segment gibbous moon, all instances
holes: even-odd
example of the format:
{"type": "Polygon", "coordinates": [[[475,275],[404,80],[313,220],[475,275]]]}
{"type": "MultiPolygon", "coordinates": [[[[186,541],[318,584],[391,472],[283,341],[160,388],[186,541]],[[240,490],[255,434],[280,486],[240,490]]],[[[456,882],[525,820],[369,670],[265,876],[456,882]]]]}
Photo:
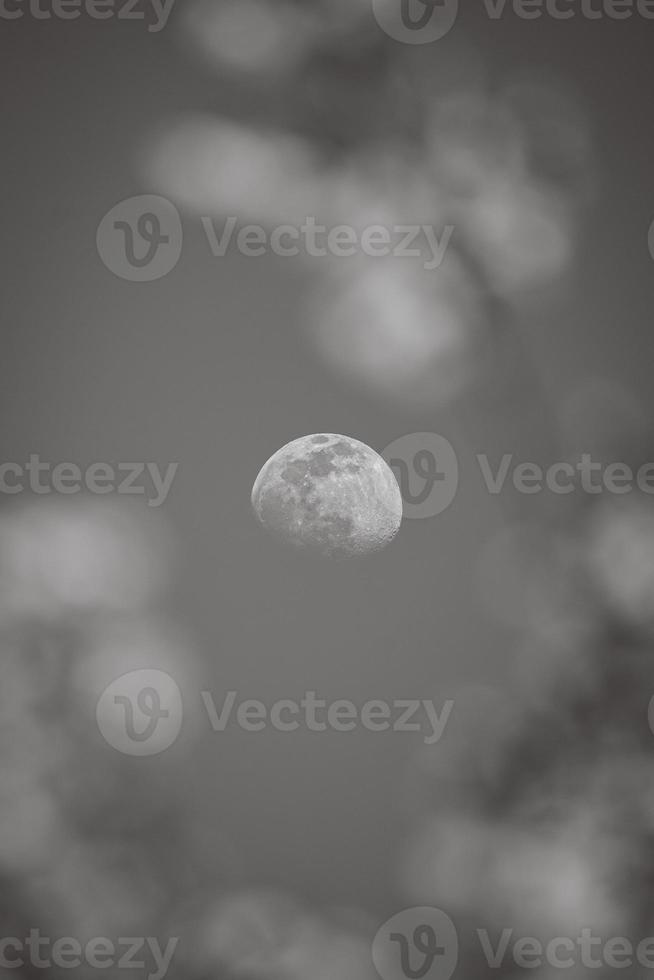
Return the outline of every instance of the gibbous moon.
{"type": "Polygon", "coordinates": [[[389,466],[374,450],[358,440],[335,434],[313,434],[296,439],[280,449],[264,464],[253,486],[252,503],[255,515],[264,527],[299,548],[323,556],[344,558],[364,555],[384,548],[398,532],[402,518],[402,500],[398,484],[389,466]]]}

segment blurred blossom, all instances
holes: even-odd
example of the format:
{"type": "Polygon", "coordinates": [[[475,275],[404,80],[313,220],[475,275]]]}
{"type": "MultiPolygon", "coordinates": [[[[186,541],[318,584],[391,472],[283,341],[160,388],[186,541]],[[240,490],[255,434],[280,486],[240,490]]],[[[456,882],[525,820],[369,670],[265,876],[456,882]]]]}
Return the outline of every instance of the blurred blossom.
{"type": "Polygon", "coordinates": [[[74,936],[83,945],[92,937],[105,936],[115,939],[121,936],[151,936],[163,899],[163,880],[145,863],[143,850],[126,843],[114,843],[108,840],[86,841],[79,840],[57,849],[50,867],[30,879],[31,895],[46,916],[50,927],[58,935],[74,936]]]}
{"type": "Polygon", "coordinates": [[[42,662],[31,654],[27,643],[5,642],[0,657],[2,680],[0,687],[0,741],[2,745],[0,756],[0,870],[23,874],[30,873],[47,865],[60,845],[66,828],[65,819],[54,791],[73,758],[66,740],[56,723],[53,702],[57,696],[57,684],[62,680],[42,670],[42,662]]]}
{"type": "Polygon", "coordinates": [[[251,893],[228,899],[216,913],[205,939],[204,951],[211,951],[211,959],[218,963],[222,963],[238,974],[252,975],[273,972],[285,948],[292,943],[298,912],[285,896],[261,893],[251,893]]]}
{"type": "Polygon", "coordinates": [[[586,114],[575,91],[552,73],[523,71],[510,75],[501,86],[501,99],[521,127],[527,152],[526,157],[529,169],[538,180],[543,179],[554,188],[566,194],[568,201],[577,205],[588,202],[593,197],[596,181],[596,170],[590,130],[586,114]]]}
{"type": "MultiPolygon", "coordinates": [[[[71,683],[75,704],[81,711],[83,716],[90,712],[94,715],[98,699],[107,686],[122,675],[145,669],[159,670],[169,674],[181,689],[186,689],[199,701],[200,686],[197,677],[197,663],[195,651],[183,629],[163,618],[114,619],[93,624],[93,629],[81,636],[78,661],[75,667],[71,683]]],[[[137,675],[134,681],[136,695],[140,689],[142,682],[137,675]]]]}
{"type": "Polygon", "coordinates": [[[591,510],[586,534],[588,570],[593,584],[608,607],[615,614],[636,626],[650,630],[654,625],[654,506],[650,499],[631,495],[601,499],[591,510]]]}
{"type": "Polygon", "coordinates": [[[495,843],[494,832],[488,821],[477,816],[449,812],[425,821],[409,838],[404,848],[399,876],[403,891],[408,900],[417,904],[433,905],[448,909],[475,912],[484,908],[488,899],[488,875],[495,843]]]}
{"type": "Polygon", "coordinates": [[[561,276],[570,264],[573,253],[573,228],[568,210],[561,198],[530,180],[516,181],[502,179],[489,182],[462,206],[459,213],[463,231],[470,249],[479,262],[492,289],[505,300],[530,289],[547,285],[561,276]]]}
{"type": "Polygon", "coordinates": [[[514,86],[508,86],[503,99],[475,90],[455,92],[438,102],[428,125],[428,156],[437,181],[451,198],[450,210],[471,254],[475,256],[485,279],[496,294],[509,300],[516,293],[549,283],[561,275],[571,261],[573,246],[573,226],[568,202],[557,182],[541,179],[550,175],[553,165],[542,175],[534,168],[535,158],[543,155],[539,140],[544,141],[543,131],[549,126],[556,141],[555,118],[560,119],[540,88],[540,103],[534,103],[534,116],[524,119],[525,104],[519,100],[514,86]]]}
{"type": "Polygon", "coordinates": [[[418,226],[430,221],[438,238],[446,223],[446,197],[424,168],[399,144],[379,146],[350,155],[338,163],[322,171],[321,177],[324,187],[321,201],[316,200],[314,207],[321,221],[332,227],[342,223],[355,228],[360,234],[370,226],[380,224],[390,232],[395,225],[414,224],[418,226]]]}
{"type": "Polygon", "coordinates": [[[482,310],[474,287],[451,249],[439,269],[425,270],[418,258],[379,258],[331,263],[324,289],[311,297],[311,339],[326,362],[350,380],[412,408],[442,404],[458,394],[475,373],[484,341],[482,310]]]}
{"type": "Polygon", "coordinates": [[[239,222],[252,221],[269,225],[290,223],[299,224],[321,207],[323,188],[318,176],[319,160],[311,144],[298,137],[271,131],[267,133],[257,128],[206,115],[187,118],[171,124],[146,148],[142,168],[158,190],[192,212],[238,217],[239,222]]]}
{"type": "Polygon", "coordinates": [[[190,0],[183,9],[184,25],[191,39],[206,55],[210,63],[216,66],[257,73],[275,72],[290,73],[304,57],[317,29],[316,14],[310,7],[284,0],[274,3],[269,0],[190,0]]]}
{"type": "Polygon", "coordinates": [[[277,980],[302,980],[309,975],[319,980],[372,980],[369,942],[350,929],[336,925],[325,917],[305,912],[286,894],[271,890],[259,889],[232,894],[204,908],[184,932],[185,937],[180,948],[191,957],[184,967],[202,973],[227,971],[229,975],[277,980]]]}
{"type": "Polygon", "coordinates": [[[234,893],[218,901],[208,902],[204,908],[197,909],[185,924],[181,923],[185,939],[182,945],[185,954],[190,956],[190,966],[203,971],[228,967],[237,974],[257,973],[277,959],[283,946],[289,941],[299,912],[295,903],[287,894],[264,888],[234,893]]]}
{"type": "Polygon", "coordinates": [[[626,912],[617,901],[616,874],[622,854],[609,835],[600,833],[584,821],[558,825],[545,823],[529,828],[520,820],[507,820],[497,824],[477,818],[459,815],[436,817],[417,832],[409,844],[402,875],[405,890],[410,900],[443,906],[467,912],[503,927],[510,923],[516,932],[548,938],[557,935],[576,935],[583,926],[590,926],[610,936],[624,926],[626,912]]]}
{"type": "Polygon", "coordinates": [[[571,702],[600,696],[602,677],[597,655],[604,645],[598,608],[575,564],[572,543],[554,540],[548,568],[548,557],[542,556],[547,573],[541,580],[541,587],[533,590],[524,631],[515,649],[513,675],[517,695],[533,706],[539,705],[563,712],[571,702]]]}
{"type": "Polygon", "coordinates": [[[622,855],[610,836],[597,830],[593,813],[587,814],[582,810],[579,816],[573,813],[569,821],[559,826],[536,826],[532,829],[521,829],[519,824],[505,827],[499,835],[493,857],[491,880],[494,894],[493,911],[501,922],[505,917],[518,929],[537,935],[577,935],[583,926],[589,926],[607,937],[624,927],[626,910],[618,904],[616,892],[616,870],[622,855]]]}
{"type": "Polygon", "coordinates": [[[0,606],[8,616],[52,616],[108,609],[132,609],[147,602],[165,586],[169,553],[169,538],[166,530],[152,514],[137,516],[134,507],[88,500],[62,501],[47,500],[4,511],[0,517],[0,606]]]}
{"type": "Polygon", "coordinates": [[[205,52],[209,62],[217,68],[260,74],[287,76],[297,69],[319,44],[326,40],[345,37],[369,11],[365,0],[312,0],[308,2],[293,0],[189,0],[183,11],[184,24],[192,41],[205,52]]]}
{"type": "Polygon", "coordinates": [[[152,143],[145,156],[144,167],[159,189],[173,198],[180,205],[201,215],[236,216],[240,225],[250,220],[270,227],[282,224],[303,225],[308,217],[329,228],[342,223],[361,231],[376,223],[390,229],[395,224],[438,222],[438,235],[444,222],[444,196],[426,173],[400,144],[360,151],[328,162],[311,142],[292,135],[239,124],[211,116],[197,117],[173,123],[152,143]]]}
{"type": "Polygon", "coordinates": [[[376,975],[371,965],[369,942],[355,934],[335,929],[326,923],[307,917],[299,922],[291,942],[284,948],[278,964],[272,973],[275,980],[304,980],[309,975],[318,980],[374,980],[376,975]]]}
{"type": "Polygon", "coordinates": [[[506,106],[480,91],[467,91],[463,90],[449,95],[437,102],[428,125],[428,146],[429,160],[437,178],[451,194],[466,196],[477,195],[499,181],[520,179],[525,171],[525,148],[523,134],[517,120],[506,106]]]}

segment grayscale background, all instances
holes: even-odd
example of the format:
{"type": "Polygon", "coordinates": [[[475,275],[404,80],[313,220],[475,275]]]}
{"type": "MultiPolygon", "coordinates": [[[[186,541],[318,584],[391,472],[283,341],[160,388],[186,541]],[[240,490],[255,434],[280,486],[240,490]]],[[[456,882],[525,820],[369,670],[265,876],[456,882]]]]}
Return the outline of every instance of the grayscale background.
{"type": "MultiPolygon", "coordinates": [[[[386,35],[363,0],[356,15],[335,8],[303,36],[300,6],[260,0],[227,45],[214,22],[222,2],[179,1],[157,34],[139,20],[0,18],[3,194],[3,337],[0,377],[2,460],[23,465],[32,453],[51,463],[179,463],[167,500],[155,509],[140,495],[0,494],[0,517],[0,861],[4,936],[148,936],[180,936],[169,976],[374,978],[369,943],[384,921],[404,908],[429,904],[447,911],[459,929],[459,973],[482,971],[467,931],[495,922],[530,935],[577,935],[580,925],[638,940],[653,931],[654,743],[647,712],[654,689],[654,499],[635,490],[628,494],[487,492],[475,454],[547,465],[580,457],[639,466],[652,460],[654,259],[647,242],[654,215],[653,20],[522,19],[509,9],[492,21],[481,3],[467,4],[447,37],[411,46],[386,35]],[[443,267],[407,286],[424,322],[443,332],[445,356],[421,354],[404,372],[355,352],[386,342],[364,328],[387,304],[370,290],[350,309],[337,277],[357,276],[354,259],[211,254],[200,218],[278,225],[287,202],[253,142],[228,149],[257,183],[243,191],[236,166],[214,161],[231,139],[225,119],[274,144],[282,130],[316,147],[345,189],[332,223],[358,222],[384,205],[403,224],[403,172],[419,164],[438,202],[435,226],[455,225],[443,267]],[[265,534],[251,513],[250,489],[264,461],[289,440],[313,432],[344,433],[379,451],[407,433],[439,433],[453,445],[460,479],[452,505],[436,516],[405,520],[396,541],[380,553],[351,563],[308,558],[265,534]],[[419,732],[342,732],[211,730],[199,692],[272,702],[314,692],[329,700],[453,700],[444,738],[429,748],[419,732]],[[96,698],[113,678],[140,667],[166,670],[180,686],[185,716],[176,744],[152,757],[129,757],[105,742],[95,721],[96,698]],[[177,205],[183,223],[183,248],[175,268],[152,282],[128,281],[107,268],[96,248],[97,226],[118,201],[158,193],[177,205]],[[543,197],[534,223],[521,224],[519,187],[502,153],[517,132],[526,157],[524,180],[543,197]],[[464,279],[455,281],[455,310],[475,295],[476,325],[454,316],[454,342],[437,292],[444,272],[460,253],[464,279]],[[247,37],[283,14],[284,55],[252,56],[247,37]],[[389,147],[404,161],[368,203],[375,165],[389,147]],[[343,294],[338,330],[316,346],[312,322],[326,322],[343,294]],[[485,178],[503,188],[478,236],[485,178]],[[468,166],[476,189],[457,187],[468,166]],[[521,106],[502,132],[506,105],[521,106]]],[[[399,303],[393,338],[400,362],[405,327],[399,303]]],[[[298,162],[276,149],[291,188],[298,162]]],[[[41,975],[32,963],[7,974],[41,975]]]]}

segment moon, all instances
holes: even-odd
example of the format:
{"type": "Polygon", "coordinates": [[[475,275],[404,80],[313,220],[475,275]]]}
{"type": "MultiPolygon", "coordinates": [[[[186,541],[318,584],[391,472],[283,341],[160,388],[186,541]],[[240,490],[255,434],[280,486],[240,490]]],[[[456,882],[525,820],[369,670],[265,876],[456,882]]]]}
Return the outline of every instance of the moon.
{"type": "Polygon", "coordinates": [[[338,434],[314,434],[299,438],[282,447],[264,464],[255,481],[251,497],[254,513],[262,526],[298,548],[321,556],[343,558],[362,556],[380,550],[389,544],[399,530],[402,518],[402,500],[398,484],[389,466],[374,450],[358,440],[338,434]]]}

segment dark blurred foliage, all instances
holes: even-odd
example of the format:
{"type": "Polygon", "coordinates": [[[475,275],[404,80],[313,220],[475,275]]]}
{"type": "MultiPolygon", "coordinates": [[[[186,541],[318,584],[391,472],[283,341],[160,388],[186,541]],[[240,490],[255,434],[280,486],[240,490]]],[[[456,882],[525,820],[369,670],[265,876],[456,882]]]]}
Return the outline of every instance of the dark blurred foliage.
{"type": "Polygon", "coordinates": [[[463,45],[437,57],[431,47],[398,44],[379,29],[366,3],[317,2],[311,5],[263,0],[188,3],[179,29],[195,57],[200,50],[211,69],[210,88],[216,97],[193,116],[171,121],[144,147],[142,167],[150,182],[183,207],[202,214],[231,215],[268,226],[302,223],[307,215],[330,228],[343,222],[359,231],[376,223],[387,228],[415,223],[432,225],[438,238],[449,224],[455,231],[439,269],[424,269],[420,260],[346,260],[326,257],[306,305],[306,337],[326,363],[358,385],[410,412],[442,404],[465,392],[480,362],[503,356],[515,341],[512,324],[543,304],[568,273],[584,208],[593,198],[597,181],[588,121],[574,92],[549,74],[516,72],[490,79],[480,55],[463,45]]]}

